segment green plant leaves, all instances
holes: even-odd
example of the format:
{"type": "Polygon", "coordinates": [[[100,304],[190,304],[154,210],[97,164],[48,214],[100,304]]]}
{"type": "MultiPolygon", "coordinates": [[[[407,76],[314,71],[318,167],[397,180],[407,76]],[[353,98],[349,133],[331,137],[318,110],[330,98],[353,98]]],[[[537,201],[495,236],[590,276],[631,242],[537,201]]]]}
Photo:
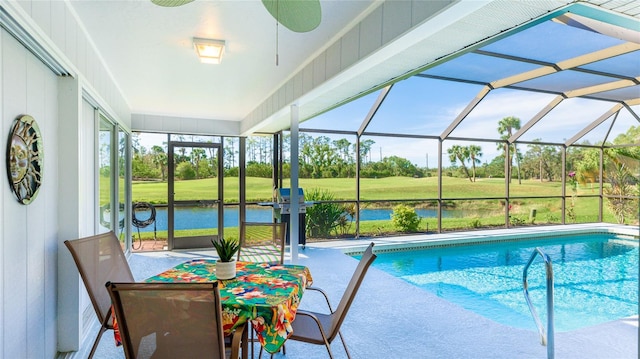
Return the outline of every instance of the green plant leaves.
{"type": "Polygon", "coordinates": [[[237,240],[233,239],[229,239],[219,238],[219,239],[211,241],[219,257],[222,262],[229,262],[233,260],[236,254],[239,249],[239,244],[237,240]]]}

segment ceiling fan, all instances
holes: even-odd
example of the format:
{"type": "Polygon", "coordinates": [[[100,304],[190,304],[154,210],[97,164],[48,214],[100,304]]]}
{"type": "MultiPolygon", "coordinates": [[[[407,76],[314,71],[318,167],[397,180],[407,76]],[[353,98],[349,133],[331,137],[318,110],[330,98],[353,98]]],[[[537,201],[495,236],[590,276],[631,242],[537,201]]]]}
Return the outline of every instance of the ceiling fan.
{"type": "MultiPolygon", "coordinates": [[[[281,24],[293,32],[308,32],[318,27],[321,20],[321,11],[320,0],[262,0],[263,4],[269,13],[281,24]]],[[[168,7],[175,7],[185,5],[195,0],[151,0],[151,2],[159,6],[168,7]]]]}

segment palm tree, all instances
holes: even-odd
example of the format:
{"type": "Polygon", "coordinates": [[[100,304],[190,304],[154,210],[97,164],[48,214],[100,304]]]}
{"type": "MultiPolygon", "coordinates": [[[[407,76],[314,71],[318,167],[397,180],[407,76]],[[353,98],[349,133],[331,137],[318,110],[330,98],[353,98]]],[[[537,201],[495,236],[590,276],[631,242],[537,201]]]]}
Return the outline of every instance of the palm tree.
{"type": "MultiPolygon", "coordinates": [[[[520,129],[521,127],[520,119],[514,116],[506,117],[499,121],[498,126],[498,130],[501,135],[501,139],[508,140],[513,134],[514,130],[516,131],[520,129]]],[[[517,154],[517,147],[513,143],[509,149],[509,154],[508,159],[506,155],[507,151],[507,145],[506,141],[504,144],[498,144],[504,149],[505,158],[508,162],[507,171],[506,175],[509,181],[511,181],[511,170],[514,153],[516,158],[518,170],[518,176],[519,184],[521,184],[519,157],[517,154]]]]}
{"type": "Polygon", "coordinates": [[[199,178],[200,167],[200,163],[202,159],[206,158],[206,153],[204,149],[200,148],[193,148],[191,152],[191,157],[193,161],[195,169],[196,174],[196,178],[199,178]]]}
{"type": "Polygon", "coordinates": [[[151,148],[152,162],[153,162],[155,166],[159,168],[161,172],[162,181],[166,180],[165,179],[165,171],[167,164],[167,156],[163,148],[159,146],[155,145],[151,148]]]}
{"type": "Polygon", "coordinates": [[[465,161],[470,158],[469,149],[470,148],[457,145],[452,145],[447,151],[449,155],[449,158],[452,164],[456,164],[456,160],[459,160],[464,171],[470,181],[472,182],[472,179],[470,175],[468,170],[465,165],[465,161]]]}
{"type": "Polygon", "coordinates": [[[345,163],[349,163],[350,162],[349,149],[351,145],[351,143],[345,138],[341,138],[341,139],[333,141],[333,145],[335,146],[341,157],[345,163]]]}
{"type": "MultiPolygon", "coordinates": [[[[361,162],[362,164],[366,163],[367,156],[370,152],[372,147],[374,143],[376,142],[370,139],[366,139],[366,140],[360,142],[360,150],[361,162]]],[[[369,161],[367,162],[370,162],[370,158],[369,161]]]]}
{"type": "Polygon", "coordinates": [[[473,182],[477,181],[476,180],[476,164],[480,164],[481,162],[479,158],[483,155],[481,146],[476,145],[472,145],[468,146],[468,152],[470,160],[471,160],[473,177],[473,182]]]}

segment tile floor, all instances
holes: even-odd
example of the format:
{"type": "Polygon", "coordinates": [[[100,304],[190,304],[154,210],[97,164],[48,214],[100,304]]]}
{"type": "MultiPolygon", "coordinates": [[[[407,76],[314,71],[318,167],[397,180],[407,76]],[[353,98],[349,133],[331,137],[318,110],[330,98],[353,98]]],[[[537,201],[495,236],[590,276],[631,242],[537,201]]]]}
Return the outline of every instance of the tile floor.
{"type": "MultiPolygon", "coordinates": [[[[376,269],[371,267],[342,327],[343,332],[353,358],[490,358],[494,359],[533,358],[547,358],[547,348],[539,344],[537,333],[505,326],[486,319],[376,269]]],[[[592,358],[613,359],[638,358],[638,316],[580,330],[555,334],[555,358],[592,358]]],[[[310,244],[299,252],[299,263],[309,267],[314,278],[314,284],[326,290],[332,299],[332,304],[336,305],[357,263],[355,259],[343,254],[342,249],[357,246],[366,247],[370,240],[350,240],[346,241],[310,244]]],[[[189,258],[215,256],[211,251],[176,251],[172,252],[155,252],[131,255],[130,263],[137,280],[141,280],[171,267],[189,258]]],[[[287,345],[287,355],[277,354],[273,358],[304,359],[329,358],[324,347],[290,341],[287,345]]],[[[113,345],[110,331],[103,336],[95,358],[124,358],[122,350],[113,345]]],[[[388,245],[436,238],[418,235],[406,237],[378,238],[374,240],[380,248],[388,245]]],[[[322,298],[315,293],[309,292],[304,295],[301,308],[320,310],[324,309],[322,298]]],[[[347,358],[340,342],[337,338],[332,347],[336,358],[347,358]]],[[[95,330],[84,342],[85,358],[91,344],[95,330]]],[[[450,234],[456,238],[461,234],[450,234]]],[[[637,232],[637,226],[630,230],[637,232]]],[[[473,235],[482,235],[479,231],[473,235]]]]}

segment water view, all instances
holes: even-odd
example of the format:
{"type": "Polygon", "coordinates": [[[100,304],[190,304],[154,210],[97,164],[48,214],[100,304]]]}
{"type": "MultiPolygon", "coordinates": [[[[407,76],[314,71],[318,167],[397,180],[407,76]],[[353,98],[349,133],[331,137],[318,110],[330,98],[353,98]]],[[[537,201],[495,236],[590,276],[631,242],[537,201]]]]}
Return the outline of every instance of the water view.
{"type": "MultiPolygon", "coordinates": [[[[188,229],[216,228],[218,219],[217,210],[210,208],[181,208],[176,210],[175,215],[175,230],[188,229]]],[[[374,209],[361,209],[360,221],[385,220],[389,220],[393,210],[390,208],[378,208],[374,209]]],[[[252,207],[246,209],[246,220],[252,222],[271,222],[273,216],[271,208],[258,208],[252,207]]],[[[239,212],[237,208],[225,208],[224,213],[224,227],[237,227],[239,222],[239,212]]],[[[156,230],[168,230],[167,208],[156,208],[156,230]]],[[[470,215],[468,211],[458,210],[443,210],[443,218],[459,218],[470,215]]],[[[437,209],[416,209],[416,213],[423,218],[437,218],[437,209]]],[[[138,211],[135,216],[140,220],[146,220],[150,216],[150,212],[138,211]]],[[[147,232],[155,230],[153,224],[145,228],[140,229],[141,232],[147,232]]]]}

